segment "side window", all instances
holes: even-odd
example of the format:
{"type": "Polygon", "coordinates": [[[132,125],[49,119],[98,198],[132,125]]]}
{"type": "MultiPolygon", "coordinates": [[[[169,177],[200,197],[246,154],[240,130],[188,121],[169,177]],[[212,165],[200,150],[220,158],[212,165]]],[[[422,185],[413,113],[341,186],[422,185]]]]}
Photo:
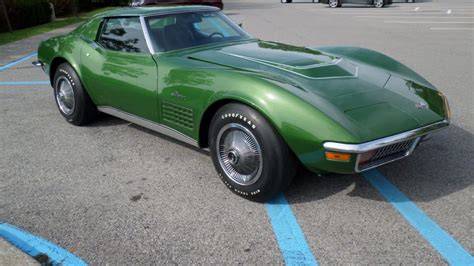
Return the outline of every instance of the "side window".
{"type": "Polygon", "coordinates": [[[176,17],[174,16],[166,16],[162,17],[159,17],[150,19],[148,23],[149,23],[150,27],[152,30],[163,29],[164,27],[176,24],[176,17]]]}
{"type": "Polygon", "coordinates": [[[147,45],[142,30],[139,18],[137,17],[126,17],[122,18],[110,18],[105,20],[103,24],[102,29],[98,37],[98,43],[107,49],[115,51],[134,53],[140,53],[148,51],[147,45]]]}

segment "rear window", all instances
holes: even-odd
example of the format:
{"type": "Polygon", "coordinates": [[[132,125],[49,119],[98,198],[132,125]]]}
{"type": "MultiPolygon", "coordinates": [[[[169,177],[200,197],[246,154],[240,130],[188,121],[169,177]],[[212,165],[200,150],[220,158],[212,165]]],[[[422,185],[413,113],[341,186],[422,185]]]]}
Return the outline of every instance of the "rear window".
{"type": "Polygon", "coordinates": [[[127,17],[125,18],[109,18],[104,21],[100,34],[97,41],[105,48],[114,51],[133,53],[139,53],[148,52],[147,45],[143,33],[139,17],[127,17]]]}

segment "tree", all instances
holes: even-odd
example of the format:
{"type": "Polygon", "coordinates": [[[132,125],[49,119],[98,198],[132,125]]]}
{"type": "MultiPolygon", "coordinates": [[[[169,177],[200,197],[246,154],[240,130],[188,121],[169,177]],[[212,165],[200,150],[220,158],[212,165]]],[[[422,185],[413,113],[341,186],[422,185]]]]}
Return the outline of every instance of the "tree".
{"type": "Polygon", "coordinates": [[[77,16],[78,14],[79,4],[78,0],[73,0],[73,4],[72,11],[74,16],[77,16]]]}
{"type": "Polygon", "coordinates": [[[8,11],[7,13],[6,6],[4,0],[0,0],[0,2],[2,6],[3,11],[7,24],[9,31],[9,32],[13,32],[10,21],[8,15],[8,11]]]}

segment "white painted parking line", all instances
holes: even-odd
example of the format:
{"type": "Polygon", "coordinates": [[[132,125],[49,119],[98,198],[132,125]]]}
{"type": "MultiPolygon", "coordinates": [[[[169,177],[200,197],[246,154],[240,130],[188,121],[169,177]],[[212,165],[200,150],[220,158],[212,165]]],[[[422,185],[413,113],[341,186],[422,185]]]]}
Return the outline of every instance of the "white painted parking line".
{"type": "Polygon", "coordinates": [[[474,19],[474,16],[463,16],[455,17],[449,16],[449,17],[444,15],[442,16],[377,16],[373,15],[375,16],[355,16],[358,18],[372,18],[391,19],[436,19],[474,19]]]}
{"type": "Polygon", "coordinates": [[[474,24],[474,21],[465,22],[453,21],[384,21],[384,23],[399,24],[474,24]]]}
{"type": "Polygon", "coordinates": [[[417,7],[413,10],[415,11],[419,11],[420,9],[420,7],[417,7]]]}
{"type": "MultiPolygon", "coordinates": [[[[349,11],[347,12],[329,12],[330,14],[351,15],[416,15],[412,12],[357,12],[349,11]]],[[[439,10],[441,11],[431,12],[417,12],[416,14],[417,16],[428,15],[446,15],[446,12],[439,10]]],[[[458,15],[469,15],[474,16],[474,12],[453,12],[449,15],[451,16],[458,15]]],[[[315,10],[309,10],[315,13],[323,13],[315,10]]],[[[326,14],[327,14],[327,12],[323,12],[326,14]]]]}
{"type": "Polygon", "coordinates": [[[474,28],[430,28],[430,30],[474,30],[474,28]]]}

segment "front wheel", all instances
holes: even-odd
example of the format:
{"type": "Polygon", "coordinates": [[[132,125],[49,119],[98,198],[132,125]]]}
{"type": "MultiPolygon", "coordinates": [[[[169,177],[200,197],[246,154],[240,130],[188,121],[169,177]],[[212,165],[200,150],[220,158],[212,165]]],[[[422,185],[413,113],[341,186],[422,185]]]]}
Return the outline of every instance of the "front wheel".
{"type": "Polygon", "coordinates": [[[385,1],[383,0],[374,0],[374,6],[377,8],[381,8],[385,6],[385,1]]]}
{"type": "Polygon", "coordinates": [[[210,148],[213,162],[218,174],[227,187],[235,193],[249,200],[262,202],[268,200],[287,188],[295,174],[296,165],[294,157],[287,145],[268,121],[254,109],[242,104],[233,103],[224,106],[217,111],[211,123],[209,138],[210,148]]]}
{"type": "Polygon", "coordinates": [[[63,117],[70,123],[78,126],[86,124],[94,119],[97,113],[97,109],[84,88],[77,74],[72,66],[68,63],[64,63],[59,65],[55,73],[53,84],[55,100],[58,108],[63,117]]]}

